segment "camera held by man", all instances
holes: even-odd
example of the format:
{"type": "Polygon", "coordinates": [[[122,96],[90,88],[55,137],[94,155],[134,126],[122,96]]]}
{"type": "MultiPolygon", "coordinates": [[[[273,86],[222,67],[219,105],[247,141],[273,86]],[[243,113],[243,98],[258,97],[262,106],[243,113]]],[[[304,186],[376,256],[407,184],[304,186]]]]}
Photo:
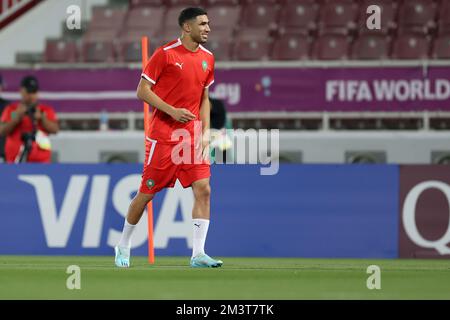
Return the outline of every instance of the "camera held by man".
{"type": "Polygon", "coordinates": [[[51,162],[51,145],[48,135],[57,133],[59,128],[55,112],[52,107],[39,102],[39,97],[38,93],[39,87],[38,80],[33,76],[26,76],[21,83],[21,101],[8,105],[5,109],[2,115],[0,125],[0,135],[6,136],[5,152],[6,162],[10,163],[27,162],[38,162],[47,163],[51,162]]]}

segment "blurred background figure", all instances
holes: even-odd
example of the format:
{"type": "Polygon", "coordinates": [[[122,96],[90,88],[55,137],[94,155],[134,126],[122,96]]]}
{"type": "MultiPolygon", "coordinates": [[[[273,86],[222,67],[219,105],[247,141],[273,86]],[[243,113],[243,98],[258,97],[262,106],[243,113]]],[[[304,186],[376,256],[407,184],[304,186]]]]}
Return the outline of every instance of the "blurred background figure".
{"type": "Polygon", "coordinates": [[[217,160],[217,162],[222,163],[230,162],[233,160],[232,145],[233,147],[232,140],[228,134],[227,129],[232,129],[232,121],[228,118],[226,108],[224,103],[222,100],[210,97],[211,109],[210,116],[211,138],[211,161],[214,162],[217,160]],[[222,152],[222,158],[217,159],[218,152],[222,152]]]}
{"type": "Polygon", "coordinates": [[[20,91],[22,101],[9,104],[3,111],[1,118],[0,129],[0,135],[6,137],[5,150],[5,154],[6,162],[10,163],[17,162],[34,162],[49,163],[51,160],[51,144],[48,135],[57,133],[59,128],[55,112],[51,106],[40,103],[38,94],[39,86],[38,80],[33,76],[27,76],[22,79],[20,91]]]}
{"type": "MultiPolygon", "coordinates": [[[[5,108],[9,103],[8,101],[2,98],[1,94],[3,87],[3,79],[1,75],[0,76],[0,118],[5,108]]],[[[4,162],[5,160],[5,155],[4,151],[5,139],[4,137],[0,136],[0,163],[4,162]]]]}

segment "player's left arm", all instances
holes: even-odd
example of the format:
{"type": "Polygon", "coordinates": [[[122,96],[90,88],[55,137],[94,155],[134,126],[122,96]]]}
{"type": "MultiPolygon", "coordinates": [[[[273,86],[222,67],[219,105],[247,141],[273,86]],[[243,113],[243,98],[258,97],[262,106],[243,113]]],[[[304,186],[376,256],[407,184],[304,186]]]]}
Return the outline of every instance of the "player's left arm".
{"type": "Polygon", "coordinates": [[[200,118],[202,125],[202,154],[204,159],[206,159],[209,155],[209,143],[210,143],[209,139],[210,127],[210,113],[211,107],[209,97],[209,89],[205,87],[200,107],[200,118]]]}

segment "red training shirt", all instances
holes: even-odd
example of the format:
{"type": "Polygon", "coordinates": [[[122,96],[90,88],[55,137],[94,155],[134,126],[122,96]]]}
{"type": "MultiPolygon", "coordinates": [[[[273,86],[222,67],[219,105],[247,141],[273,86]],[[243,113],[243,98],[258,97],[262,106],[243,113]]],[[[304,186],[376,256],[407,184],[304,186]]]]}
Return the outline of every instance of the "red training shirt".
{"type": "Polygon", "coordinates": [[[174,144],[178,142],[171,139],[172,131],[178,129],[183,128],[189,131],[191,135],[193,144],[194,125],[194,121],[199,120],[199,114],[201,101],[205,88],[208,88],[214,81],[214,57],[212,53],[200,45],[197,51],[193,52],[184,47],[179,38],[159,48],[155,51],[142,74],[143,78],[149,81],[153,84],[152,91],[164,101],[170,105],[177,108],[185,108],[194,114],[197,118],[186,123],[182,123],[175,120],[170,116],[164,112],[154,108],[147,136],[161,143],[174,144]]]}

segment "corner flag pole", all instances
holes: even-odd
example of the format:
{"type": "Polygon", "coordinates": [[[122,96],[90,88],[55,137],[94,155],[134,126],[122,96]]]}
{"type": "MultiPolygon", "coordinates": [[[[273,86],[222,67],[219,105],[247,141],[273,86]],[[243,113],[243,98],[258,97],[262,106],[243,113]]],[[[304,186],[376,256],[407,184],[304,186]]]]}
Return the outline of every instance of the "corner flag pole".
{"type": "MultiPolygon", "coordinates": [[[[148,260],[150,264],[154,264],[154,253],[153,230],[153,211],[152,202],[149,202],[147,206],[148,220],[148,260]]],[[[141,39],[142,61],[142,69],[144,70],[147,64],[149,56],[148,53],[148,43],[149,45],[148,37],[144,36],[141,39]]],[[[150,114],[150,109],[148,104],[144,102],[144,147],[146,143],[145,135],[147,134],[151,115],[150,114]]]]}

